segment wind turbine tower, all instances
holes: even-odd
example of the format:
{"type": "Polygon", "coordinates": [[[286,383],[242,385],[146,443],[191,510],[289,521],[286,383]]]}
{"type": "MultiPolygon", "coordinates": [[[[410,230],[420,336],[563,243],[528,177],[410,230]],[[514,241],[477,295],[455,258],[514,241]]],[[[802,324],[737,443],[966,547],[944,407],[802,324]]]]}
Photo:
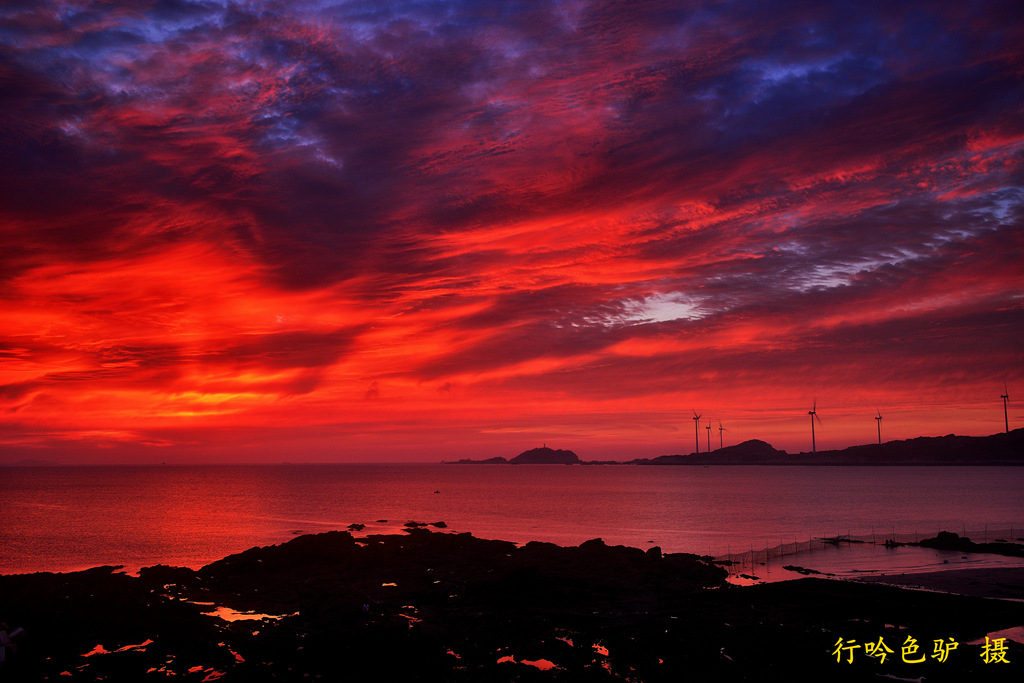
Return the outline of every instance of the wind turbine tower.
{"type": "Polygon", "coordinates": [[[720,440],[720,449],[724,447],[724,444],[723,433],[725,429],[722,425],[721,421],[719,424],[720,440]]]}
{"type": "Polygon", "coordinates": [[[816,419],[820,425],[821,421],[816,412],[816,400],[815,400],[811,411],[808,412],[808,414],[811,418],[812,438],[812,453],[816,453],[816,447],[814,425],[816,419]]]}
{"type": "Polygon", "coordinates": [[[1004,405],[1004,420],[1006,433],[1009,433],[1008,421],[1008,417],[1007,406],[1009,397],[1008,395],[1008,391],[1004,383],[1004,393],[1001,397],[1003,401],[1004,405]]]}
{"type": "Polygon", "coordinates": [[[699,453],[699,429],[698,431],[699,421],[703,414],[699,414],[694,410],[694,415],[693,419],[695,423],[695,441],[696,453],[700,454],[699,453]]]}
{"type": "Polygon", "coordinates": [[[710,440],[711,428],[711,424],[710,421],[706,427],[707,433],[707,444],[708,448],[707,452],[710,453],[710,440]]]}
{"type": "Polygon", "coordinates": [[[875,418],[878,430],[878,444],[881,445],[880,424],[881,424],[882,416],[880,415],[880,411],[876,410],[877,415],[875,418]]]}

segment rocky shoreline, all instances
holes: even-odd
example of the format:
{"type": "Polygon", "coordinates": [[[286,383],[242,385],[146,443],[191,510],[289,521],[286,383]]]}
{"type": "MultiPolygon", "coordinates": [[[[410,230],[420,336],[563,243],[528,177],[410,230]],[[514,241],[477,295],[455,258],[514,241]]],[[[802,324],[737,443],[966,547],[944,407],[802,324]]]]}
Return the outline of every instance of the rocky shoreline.
{"type": "Polygon", "coordinates": [[[571,548],[544,543],[516,544],[436,531],[415,523],[402,534],[355,537],[347,530],[298,537],[287,543],[245,551],[198,569],[160,566],[143,568],[135,578],[108,566],[75,573],[0,576],[0,619],[26,632],[0,669],[3,681],[145,681],[152,680],[201,681],[410,680],[439,681],[718,681],[878,680],[878,676],[928,680],[1019,680],[1024,662],[1024,646],[1005,640],[1004,662],[984,662],[982,646],[967,643],[999,630],[1024,625],[1024,603],[908,590],[902,588],[814,578],[743,587],[727,585],[724,570],[697,556],[606,545],[599,538],[571,548]],[[921,645],[922,663],[904,663],[901,654],[909,636],[921,645]],[[865,655],[863,645],[880,640],[893,651],[883,660],[865,655]],[[931,656],[934,640],[958,642],[945,662],[931,656]]]}

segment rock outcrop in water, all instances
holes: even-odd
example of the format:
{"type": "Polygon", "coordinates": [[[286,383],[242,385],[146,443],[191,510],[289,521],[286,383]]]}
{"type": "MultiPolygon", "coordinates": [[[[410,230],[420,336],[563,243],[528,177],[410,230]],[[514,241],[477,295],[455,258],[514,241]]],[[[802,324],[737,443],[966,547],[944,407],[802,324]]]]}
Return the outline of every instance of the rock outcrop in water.
{"type": "Polygon", "coordinates": [[[1024,544],[1016,543],[1011,540],[1002,539],[992,542],[976,543],[966,537],[962,537],[954,532],[940,531],[936,537],[922,540],[915,544],[908,544],[938,549],[955,551],[960,552],[987,553],[1015,557],[1024,557],[1024,544]]]}

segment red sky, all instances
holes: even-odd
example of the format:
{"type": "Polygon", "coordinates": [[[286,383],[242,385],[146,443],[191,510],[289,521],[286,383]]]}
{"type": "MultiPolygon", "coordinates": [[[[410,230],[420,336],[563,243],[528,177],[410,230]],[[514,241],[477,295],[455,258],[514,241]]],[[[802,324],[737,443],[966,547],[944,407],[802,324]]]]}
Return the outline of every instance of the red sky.
{"type": "Polygon", "coordinates": [[[727,444],[758,437],[793,453],[810,449],[809,408],[818,401],[818,450],[874,442],[878,409],[885,440],[951,433],[981,435],[1003,430],[1002,393],[1010,392],[1010,428],[1023,424],[1024,341],[1024,28],[1015,2],[707,3],[658,2],[415,3],[13,1],[0,14],[0,463],[30,458],[63,462],[436,461],[442,458],[508,456],[544,443],[593,459],[646,457],[694,450],[693,410],[701,412],[727,444]]]}

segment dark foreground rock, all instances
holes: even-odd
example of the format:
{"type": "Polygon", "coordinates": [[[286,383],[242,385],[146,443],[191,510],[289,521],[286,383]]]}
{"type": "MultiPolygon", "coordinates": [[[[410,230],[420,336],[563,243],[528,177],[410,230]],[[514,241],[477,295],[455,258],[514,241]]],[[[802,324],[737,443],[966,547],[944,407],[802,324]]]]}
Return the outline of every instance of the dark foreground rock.
{"type": "Polygon", "coordinates": [[[0,669],[3,681],[309,681],[729,681],[878,680],[883,676],[939,681],[1019,680],[1024,649],[1006,641],[1005,663],[985,663],[970,639],[1024,622],[1024,604],[815,579],[739,588],[724,584],[725,571],[694,556],[606,545],[597,539],[569,549],[541,542],[522,545],[412,528],[405,534],[354,539],[347,531],[300,537],[279,546],[250,549],[197,570],[160,566],[143,569],[136,579],[108,567],[68,574],[0,576],[0,620],[26,629],[18,649],[0,669]],[[954,638],[960,645],[945,662],[902,663],[900,650],[909,635],[930,656],[934,640],[954,638]],[[273,616],[232,622],[201,613],[218,605],[273,616]],[[881,638],[893,652],[884,662],[864,655],[863,645],[881,638]],[[839,641],[860,646],[851,665],[833,655],[839,641]]]}

